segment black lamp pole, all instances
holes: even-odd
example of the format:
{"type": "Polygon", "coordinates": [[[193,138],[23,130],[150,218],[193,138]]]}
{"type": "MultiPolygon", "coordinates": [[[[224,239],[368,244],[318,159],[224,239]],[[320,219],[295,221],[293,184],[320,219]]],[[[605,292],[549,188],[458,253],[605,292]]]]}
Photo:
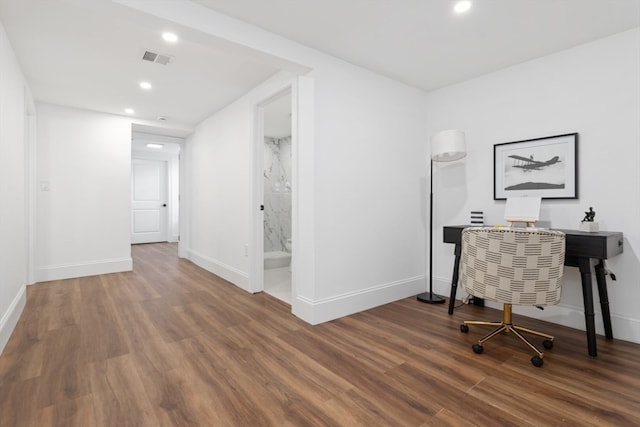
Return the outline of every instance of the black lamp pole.
{"type": "Polygon", "coordinates": [[[445,297],[437,294],[433,293],[433,280],[432,276],[433,258],[433,158],[431,158],[430,165],[430,204],[429,227],[429,239],[430,243],[429,254],[429,292],[422,293],[417,295],[417,299],[422,302],[433,304],[445,303],[445,297]]]}

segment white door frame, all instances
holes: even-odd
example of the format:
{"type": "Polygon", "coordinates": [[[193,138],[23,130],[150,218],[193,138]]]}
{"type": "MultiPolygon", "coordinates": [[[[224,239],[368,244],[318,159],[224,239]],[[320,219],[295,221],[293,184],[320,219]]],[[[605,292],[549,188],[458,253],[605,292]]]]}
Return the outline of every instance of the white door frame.
{"type": "Polygon", "coordinates": [[[36,166],[37,154],[36,150],[37,146],[36,131],[37,127],[35,105],[31,102],[32,98],[27,87],[25,85],[24,90],[25,111],[24,118],[25,122],[24,126],[25,174],[25,212],[27,216],[25,226],[27,239],[26,250],[26,255],[27,259],[25,280],[27,285],[35,284],[36,229],[37,177],[37,168],[36,166]]]}
{"type": "MultiPolygon", "coordinates": [[[[294,100],[295,96],[293,83],[287,83],[286,85],[278,89],[254,105],[253,159],[252,202],[251,224],[252,224],[250,249],[249,254],[249,290],[253,293],[264,291],[264,213],[263,209],[264,203],[264,115],[265,107],[280,97],[290,94],[292,101],[292,119],[295,106],[294,100]]],[[[291,121],[292,130],[292,239],[295,243],[296,230],[296,215],[294,209],[297,183],[296,178],[296,161],[295,157],[297,141],[294,137],[294,120],[291,121]]],[[[292,294],[294,294],[294,285],[292,277],[292,294]]],[[[292,271],[294,268],[294,257],[292,257],[292,271]]]]}
{"type": "Polygon", "coordinates": [[[187,154],[187,145],[185,139],[181,142],[179,142],[180,148],[180,152],[178,160],[179,174],[178,202],[179,212],[178,218],[179,224],[178,247],[178,256],[181,258],[187,258],[188,254],[190,230],[191,230],[190,223],[189,207],[190,195],[188,181],[188,176],[186,172],[187,154]]]}
{"type": "Polygon", "coordinates": [[[315,296],[316,292],[315,275],[315,164],[314,148],[315,86],[314,77],[298,76],[291,81],[276,88],[259,102],[254,104],[253,137],[253,174],[250,206],[252,207],[251,218],[249,261],[249,292],[263,292],[264,259],[263,234],[263,215],[259,208],[262,202],[263,184],[263,160],[262,155],[264,140],[263,108],[267,104],[287,91],[291,92],[292,170],[292,254],[292,297],[291,310],[293,314],[312,324],[317,323],[316,318],[315,296]]]}
{"type": "Polygon", "coordinates": [[[179,138],[153,134],[150,134],[132,129],[132,139],[151,142],[177,144],[180,147],[177,159],[175,154],[161,152],[141,151],[132,150],[131,160],[135,158],[149,160],[162,160],[167,162],[167,240],[170,242],[178,241],[178,257],[186,257],[186,249],[188,246],[187,236],[189,227],[188,222],[188,201],[186,165],[186,142],[183,138],[179,138]],[[172,219],[177,208],[178,212],[178,230],[173,230],[172,219]],[[172,181],[177,166],[178,171],[178,187],[174,188],[172,181]]]}

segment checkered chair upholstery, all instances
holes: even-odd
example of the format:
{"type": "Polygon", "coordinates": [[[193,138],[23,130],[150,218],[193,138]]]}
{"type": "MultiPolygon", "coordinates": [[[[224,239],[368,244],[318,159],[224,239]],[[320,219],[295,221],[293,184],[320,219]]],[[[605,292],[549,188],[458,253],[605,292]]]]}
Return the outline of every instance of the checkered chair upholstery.
{"type": "Polygon", "coordinates": [[[535,354],[531,359],[533,365],[539,367],[543,365],[543,353],[526,338],[523,333],[530,334],[545,338],[543,344],[546,349],[552,349],[554,336],[513,324],[512,319],[512,305],[528,305],[539,306],[557,304],[560,300],[565,250],[565,234],[558,231],[484,227],[473,227],[462,230],[462,252],[460,266],[460,284],[464,290],[475,297],[503,303],[503,317],[501,322],[491,322],[466,319],[460,327],[462,332],[468,332],[470,325],[495,327],[497,328],[473,344],[472,348],[474,352],[479,354],[483,352],[485,342],[502,333],[512,333],[525,343],[535,354]]]}
{"type": "Polygon", "coordinates": [[[507,304],[540,306],[556,304],[560,301],[565,248],[565,237],[563,232],[548,230],[534,230],[485,227],[472,227],[462,231],[461,285],[466,292],[477,297],[507,304]]]}

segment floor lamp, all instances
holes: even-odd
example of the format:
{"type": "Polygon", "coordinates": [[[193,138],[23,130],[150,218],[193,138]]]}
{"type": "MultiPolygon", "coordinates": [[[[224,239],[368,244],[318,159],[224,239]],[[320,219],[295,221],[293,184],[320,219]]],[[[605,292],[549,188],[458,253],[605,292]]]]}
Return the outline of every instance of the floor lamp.
{"type": "Polygon", "coordinates": [[[464,132],[457,130],[445,130],[431,136],[430,180],[429,240],[430,244],[429,253],[429,291],[418,295],[417,299],[422,302],[434,304],[445,302],[445,297],[433,293],[433,213],[433,162],[448,162],[457,160],[466,156],[465,136],[464,132]]]}

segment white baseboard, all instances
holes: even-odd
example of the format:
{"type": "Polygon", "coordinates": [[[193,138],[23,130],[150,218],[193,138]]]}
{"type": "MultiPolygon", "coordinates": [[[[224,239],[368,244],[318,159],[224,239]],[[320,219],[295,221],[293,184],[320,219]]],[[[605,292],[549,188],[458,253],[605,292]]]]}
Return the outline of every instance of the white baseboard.
{"type": "Polygon", "coordinates": [[[187,258],[200,267],[210,272],[219,276],[246,291],[249,292],[249,282],[247,273],[192,250],[187,250],[187,258]]]}
{"type": "Polygon", "coordinates": [[[311,324],[318,324],[366,310],[424,292],[424,286],[425,280],[424,276],[420,276],[392,282],[337,296],[318,300],[313,300],[300,296],[296,296],[292,307],[294,315],[311,324]]]}
{"type": "Polygon", "coordinates": [[[83,263],[36,267],[35,276],[36,282],[40,282],[73,278],[128,271],[132,271],[132,258],[127,258],[104,260],[100,260],[83,263]]]}
{"type": "MultiPolygon", "coordinates": [[[[619,316],[615,314],[611,314],[612,327],[614,339],[620,339],[622,340],[640,344],[640,319],[637,319],[619,316]]],[[[596,331],[601,326],[596,323],[596,331]]]]}
{"type": "MultiPolygon", "coordinates": [[[[580,307],[562,304],[551,306],[545,306],[543,311],[535,307],[514,306],[513,311],[518,314],[581,330],[586,330],[584,308],[580,307]]],[[[640,343],[640,319],[624,317],[611,313],[611,318],[613,334],[614,338],[631,342],[640,343]]],[[[603,336],[605,335],[604,324],[598,302],[595,302],[594,306],[596,333],[603,336]]],[[[493,308],[502,309],[502,305],[487,300],[486,305],[493,308]]]]}
{"type": "Polygon", "coordinates": [[[0,319],[0,354],[2,353],[13,331],[26,304],[26,286],[23,285],[9,306],[7,310],[0,319]]]}

